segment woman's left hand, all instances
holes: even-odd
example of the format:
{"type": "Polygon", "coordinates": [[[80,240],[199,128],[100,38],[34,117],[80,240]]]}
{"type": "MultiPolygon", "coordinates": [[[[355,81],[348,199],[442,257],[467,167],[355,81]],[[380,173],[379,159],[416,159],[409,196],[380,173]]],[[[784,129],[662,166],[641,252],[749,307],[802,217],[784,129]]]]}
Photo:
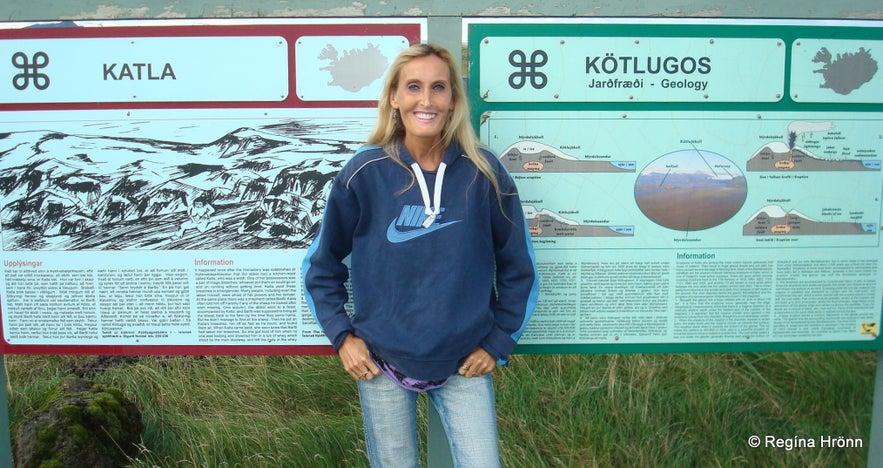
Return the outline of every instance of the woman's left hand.
{"type": "Polygon", "coordinates": [[[480,347],[476,347],[467,357],[464,362],[458,370],[458,373],[468,378],[480,376],[492,372],[496,366],[496,360],[486,351],[480,347]]]}

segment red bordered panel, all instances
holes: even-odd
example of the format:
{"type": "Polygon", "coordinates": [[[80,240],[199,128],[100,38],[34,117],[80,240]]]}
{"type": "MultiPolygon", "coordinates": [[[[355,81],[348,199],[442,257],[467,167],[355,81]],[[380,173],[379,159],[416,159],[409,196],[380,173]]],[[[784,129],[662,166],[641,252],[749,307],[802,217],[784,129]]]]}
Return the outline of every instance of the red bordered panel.
{"type": "MultiPolygon", "coordinates": [[[[66,102],[27,102],[0,95],[0,112],[14,118],[15,112],[49,111],[54,116],[71,114],[71,120],[77,120],[81,112],[129,110],[153,110],[232,109],[262,109],[275,110],[275,116],[287,109],[297,110],[300,116],[309,115],[309,109],[327,110],[348,109],[370,110],[376,106],[376,100],[302,99],[296,84],[297,70],[296,45],[300,39],[312,37],[403,37],[408,44],[419,43],[425,36],[425,22],[418,19],[412,22],[382,21],[359,23],[342,21],[338,25],[331,18],[324,24],[309,22],[288,24],[283,20],[251,23],[218,21],[192,24],[165,24],[159,21],[140,24],[121,22],[55,27],[42,26],[0,29],[0,81],[0,89],[8,89],[14,73],[22,72],[23,68],[16,69],[14,59],[4,53],[13,54],[15,47],[2,49],[3,41],[37,40],[147,38],[241,38],[282,37],[287,44],[287,56],[288,88],[283,100],[156,100],[141,102],[104,100],[100,102],[71,99],[66,102]]],[[[273,344],[267,341],[256,344],[183,344],[170,339],[167,344],[138,344],[136,339],[132,344],[71,344],[74,340],[65,340],[63,344],[11,344],[0,338],[0,354],[107,354],[130,355],[316,355],[333,354],[331,346],[312,344],[273,344]]],[[[3,321],[0,321],[0,337],[4,337],[3,321]]],[[[10,131],[0,127],[0,134],[10,131]]]]}
{"type": "MultiPolygon", "coordinates": [[[[200,102],[83,102],[37,103],[5,103],[0,95],[0,111],[31,110],[123,109],[235,108],[329,108],[342,107],[341,102],[316,100],[304,101],[298,98],[295,81],[296,74],[295,45],[298,39],[309,36],[402,36],[411,44],[421,42],[421,23],[317,24],[284,24],[268,23],[226,25],[206,24],[190,25],[47,27],[33,27],[17,29],[0,29],[0,44],[4,40],[43,39],[102,39],[125,38],[181,38],[204,37],[283,37],[288,45],[289,90],[284,100],[273,102],[212,101],[200,102]]],[[[376,100],[347,101],[344,107],[374,107],[376,100]]],[[[5,73],[1,77],[10,78],[5,73]]]]}

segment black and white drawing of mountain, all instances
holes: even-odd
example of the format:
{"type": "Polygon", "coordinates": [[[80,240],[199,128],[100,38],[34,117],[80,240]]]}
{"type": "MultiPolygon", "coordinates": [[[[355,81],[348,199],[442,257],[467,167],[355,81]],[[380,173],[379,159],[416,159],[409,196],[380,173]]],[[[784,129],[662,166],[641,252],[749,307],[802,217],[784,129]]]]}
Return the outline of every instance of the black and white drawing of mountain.
{"type": "Polygon", "coordinates": [[[333,124],[298,120],[234,129],[214,141],[192,142],[100,135],[89,129],[78,135],[49,130],[0,133],[0,217],[4,250],[270,249],[305,248],[317,231],[330,181],[353,152],[362,144],[355,139],[367,135],[362,122],[333,124]],[[353,134],[353,141],[337,136],[353,134]],[[342,127],[353,126],[352,133],[342,127]]]}

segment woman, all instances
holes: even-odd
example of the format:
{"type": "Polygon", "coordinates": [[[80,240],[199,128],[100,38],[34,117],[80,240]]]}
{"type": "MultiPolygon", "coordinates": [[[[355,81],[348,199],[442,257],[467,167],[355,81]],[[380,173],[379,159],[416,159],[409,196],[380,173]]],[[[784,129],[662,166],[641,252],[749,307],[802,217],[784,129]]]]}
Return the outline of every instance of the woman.
{"type": "Polygon", "coordinates": [[[378,105],[379,120],[366,146],[358,151],[334,179],[319,234],[307,253],[303,267],[308,305],[339,355],[346,372],[358,382],[369,460],[373,466],[417,466],[416,397],[425,391],[441,417],[456,466],[481,467],[499,466],[494,393],[490,374],[498,363],[505,364],[532,312],[539,288],[532,248],[514,183],[496,157],[480,147],[469,121],[469,108],[455,62],[447,49],[423,43],[402,51],[391,67],[378,105]],[[351,274],[343,260],[350,255],[354,315],[348,316],[343,306],[349,300],[344,284],[351,274]]]}

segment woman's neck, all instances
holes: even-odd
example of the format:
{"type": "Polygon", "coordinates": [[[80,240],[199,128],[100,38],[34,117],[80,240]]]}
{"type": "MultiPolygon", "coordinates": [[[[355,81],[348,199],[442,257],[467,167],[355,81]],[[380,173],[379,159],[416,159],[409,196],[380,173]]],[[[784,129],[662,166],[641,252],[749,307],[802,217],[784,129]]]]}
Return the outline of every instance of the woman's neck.
{"type": "Polygon", "coordinates": [[[433,141],[418,139],[409,139],[406,137],[403,144],[407,150],[423,170],[428,171],[433,171],[437,170],[444,156],[444,149],[441,144],[440,140],[433,141]]]}

